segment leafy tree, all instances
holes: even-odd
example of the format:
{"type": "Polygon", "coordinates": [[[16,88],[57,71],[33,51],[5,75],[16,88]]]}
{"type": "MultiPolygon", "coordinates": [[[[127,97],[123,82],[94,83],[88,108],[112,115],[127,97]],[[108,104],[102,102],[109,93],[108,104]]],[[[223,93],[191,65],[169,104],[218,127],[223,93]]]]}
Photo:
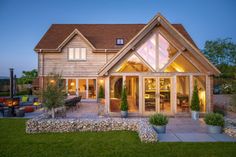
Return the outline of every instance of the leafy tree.
{"type": "Polygon", "coordinates": [[[128,109],[127,93],[126,90],[126,85],[123,85],[121,97],[121,111],[127,111],[128,109]]]}
{"type": "Polygon", "coordinates": [[[194,88],[192,96],[191,105],[191,110],[194,111],[200,111],[200,105],[198,104],[200,104],[198,92],[197,83],[195,80],[194,88]]]}
{"type": "Polygon", "coordinates": [[[220,65],[228,65],[235,66],[236,64],[236,44],[231,41],[231,38],[227,38],[225,39],[219,39],[211,41],[206,41],[204,49],[204,53],[211,62],[217,66],[220,65]]]}
{"type": "Polygon", "coordinates": [[[38,73],[36,69],[34,69],[30,71],[25,71],[21,72],[23,73],[22,77],[18,79],[18,83],[21,84],[32,84],[33,80],[38,76],[38,73]]]}
{"type": "Polygon", "coordinates": [[[98,98],[104,98],[105,97],[104,93],[104,89],[102,85],[100,85],[99,89],[99,93],[98,98]]]}
{"type": "Polygon", "coordinates": [[[215,77],[215,84],[216,86],[220,86],[221,92],[222,93],[230,94],[231,93],[236,93],[236,44],[232,42],[230,38],[225,38],[227,39],[219,39],[211,41],[206,41],[204,50],[203,51],[206,56],[221,72],[220,76],[215,77]]]}
{"type": "Polygon", "coordinates": [[[45,89],[43,89],[42,94],[41,93],[42,97],[44,106],[48,109],[51,110],[52,116],[53,119],[55,116],[55,108],[59,107],[63,105],[64,105],[65,95],[64,88],[61,84],[61,76],[58,74],[54,74],[52,73],[48,75],[47,80],[47,85],[45,89]]]}

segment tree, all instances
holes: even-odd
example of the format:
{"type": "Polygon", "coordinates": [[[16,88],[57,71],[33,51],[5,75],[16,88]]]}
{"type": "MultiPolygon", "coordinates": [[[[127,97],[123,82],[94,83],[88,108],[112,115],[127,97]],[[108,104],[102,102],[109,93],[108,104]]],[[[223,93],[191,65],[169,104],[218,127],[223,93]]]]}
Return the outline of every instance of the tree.
{"type": "Polygon", "coordinates": [[[105,97],[104,92],[103,86],[101,84],[99,88],[99,93],[98,98],[104,98],[105,97]]]}
{"type": "Polygon", "coordinates": [[[43,103],[46,108],[50,110],[51,110],[52,116],[52,118],[55,118],[55,108],[59,107],[63,105],[64,105],[65,95],[64,88],[61,83],[61,76],[58,74],[54,74],[52,73],[48,75],[47,80],[47,85],[45,89],[43,89],[42,94],[43,103]]]}
{"type": "Polygon", "coordinates": [[[206,56],[211,62],[217,66],[222,64],[234,66],[236,65],[236,44],[231,41],[231,38],[228,38],[224,39],[219,39],[211,41],[207,41],[205,42],[205,46],[203,51],[206,56]]]}
{"type": "Polygon", "coordinates": [[[219,86],[220,88],[221,93],[229,94],[232,93],[236,93],[236,44],[232,42],[230,38],[225,38],[227,39],[219,39],[211,41],[206,41],[204,50],[203,51],[205,55],[221,72],[220,76],[218,76],[214,78],[216,87],[219,86]]]}
{"type": "Polygon", "coordinates": [[[30,71],[25,71],[21,72],[23,73],[22,77],[18,79],[18,83],[21,84],[32,84],[33,81],[36,77],[37,79],[38,73],[36,69],[34,69],[30,71]]]}
{"type": "Polygon", "coordinates": [[[126,85],[123,85],[121,97],[121,111],[128,111],[128,105],[127,96],[126,89],[126,85]]]}
{"type": "Polygon", "coordinates": [[[195,80],[194,88],[192,96],[191,105],[191,110],[194,111],[200,111],[200,105],[198,104],[200,104],[198,92],[197,83],[195,80]]]}

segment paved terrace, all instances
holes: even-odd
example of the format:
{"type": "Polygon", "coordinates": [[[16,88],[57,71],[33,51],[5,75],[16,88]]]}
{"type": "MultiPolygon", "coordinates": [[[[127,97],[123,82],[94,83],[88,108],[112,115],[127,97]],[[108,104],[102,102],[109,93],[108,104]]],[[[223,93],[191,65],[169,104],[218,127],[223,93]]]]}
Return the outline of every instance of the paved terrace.
{"type": "MultiPolygon", "coordinates": [[[[233,138],[225,134],[208,134],[207,131],[207,127],[202,118],[198,121],[195,121],[190,118],[170,118],[167,126],[167,130],[166,134],[158,134],[160,142],[220,142],[236,142],[236,139],[233,138]]],[[[79,108],[73,111],[69,111],[67,114],[67,117],[72,118],[99,118],[98,113],[98,107],[97,103],[80,103],[79,108]]]]}
{"type": "MultiPolygon", "coordinates": [[[[160,142],[236,142],[236,139],[229,136],[225,134],[211,134],[207,133],[207,127],[202,118],[198,121],[195,121],[190,118],[170,118],[168,123],[167,128],[166,134],[159,134],[158,137],[160,142]]],[[[82,102],[84,103],[80,103],[79,108],[73,110],[69,110],[67,113],[67,117],[70,118],[99,118],[98,113],[98,107],[97,103],[88,103],[82,102]]],[[[37,116],[43,113],[43,109],[39,109],[34,112],[30,113],[26,113],[25,118],[32,118],[37,116]]]]}

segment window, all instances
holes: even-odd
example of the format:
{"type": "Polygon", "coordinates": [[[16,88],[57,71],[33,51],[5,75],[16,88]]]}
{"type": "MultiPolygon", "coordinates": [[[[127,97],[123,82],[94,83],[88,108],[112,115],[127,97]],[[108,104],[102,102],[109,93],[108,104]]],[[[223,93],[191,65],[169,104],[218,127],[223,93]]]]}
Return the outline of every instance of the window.
{"type": "Polygon", "coordinates": [[[71,60],[86,60],[86,48],[69,48],[68,55],[68,59],[71,60]]]}
{"type": "Polygon", "coordinates": [[[147,41],[137,49],[138,54],[154,69],[156,69],[156,36],[154,33],[147,41]]]}
{"type": "Polygon", "coordinates": [[[116,41],[116,45],[124,45],[124,39],[122,38],[117,38],[116,41]]]}
{"type": "Polygon", "coordinates": [[[135,54],[132,54],[131,56],[120,65],[116,71],[117,72],[145,72],[150,71],[148,67],[144,64],[142,62],[135,54]]]}

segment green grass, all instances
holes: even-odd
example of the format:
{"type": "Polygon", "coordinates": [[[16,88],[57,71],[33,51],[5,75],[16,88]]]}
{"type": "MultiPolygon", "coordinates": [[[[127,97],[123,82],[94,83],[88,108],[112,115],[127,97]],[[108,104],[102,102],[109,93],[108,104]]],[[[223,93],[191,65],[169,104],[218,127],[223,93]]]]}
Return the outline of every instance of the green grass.
{"type": "Polygon", "coordinates": [[[140,142],[137,133],[125,131],[103,132],[96,133],[96,132],[63,133],[25,134],[25,119],[0,119],[0,157],[10,156],[11,157],[44,157],[48,156],[57,157],[68,157],[85,156],[87,157],[92,156],[96,157],[105,156],[114,157],[119,156],[130,157],[128,156],[142,157],[154,156],[157,157],[165,156],[174,157],[182,157],[184,156],[191,157],[195,156],[200,157],[235,156],[236,152],[236,143],[167,143],[145,144],[140,142]]]}

